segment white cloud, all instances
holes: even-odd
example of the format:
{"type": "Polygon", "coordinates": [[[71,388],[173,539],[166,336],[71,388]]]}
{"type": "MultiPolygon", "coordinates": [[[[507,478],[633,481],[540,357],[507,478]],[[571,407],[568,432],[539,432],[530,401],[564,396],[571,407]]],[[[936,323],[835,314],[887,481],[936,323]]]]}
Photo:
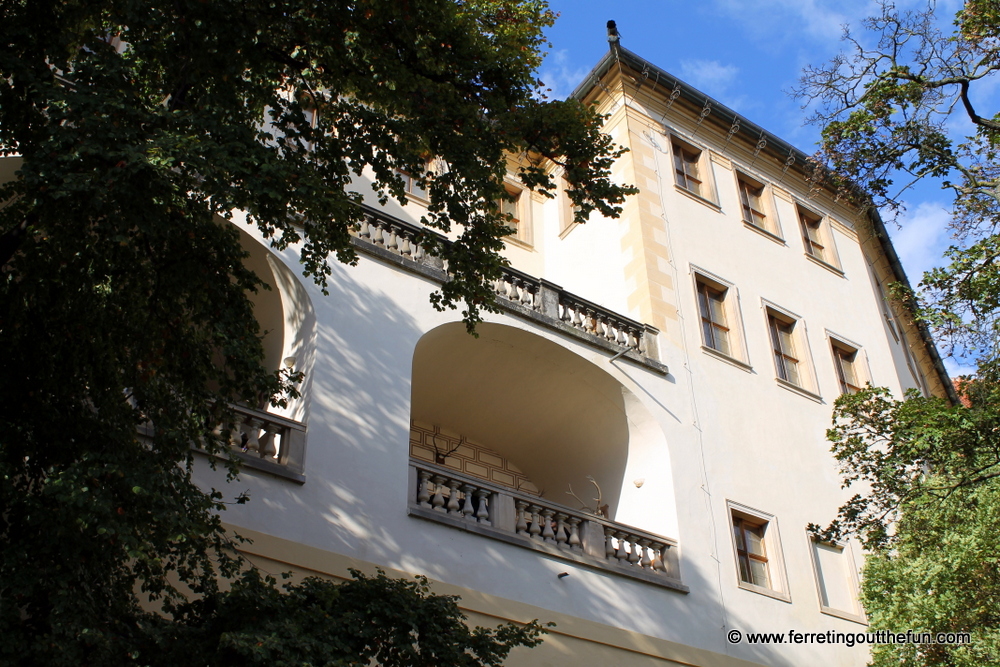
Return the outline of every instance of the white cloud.
{"type": "Polygon", "coordinates": [[[716,60],[699,60],[684,60],[680,63],[681,69],[680,73],[683,79],[696,87],[713,96],[722,96],[736,79],[740,69],[732,65],[725,65],[716,60]]]}
{"type": "Polygon", "coordinates": [[[818,40],[832,42],[838,41],[842,34],[842,27],[845,23],[858,24],[858,18],[875,11],[870,2],[855,0],[845,0],[836,3],[819,0],[736,0],[717,0],[718,7],[727,12],[734,18],[739,18],[756,36],[773,39],[777,33],[774,26],[782,26],[780,33],[787,38],[792,36],[807,37],[811,41],[818,40]]]}
{"type": "Polygon", "coordinates": [[[942,257],[944,250],[952,244],[951,234],[948,225],[952,217],[946,205],[939,202],[922,202],[915,206],[911,206],[899,219],[899,229],[895,229],[890,225],[890,236],[908,277],[914,286],[920,281],[924,272],[930,269],[944,264],[942,257]]]}
{"type": "Polygon", "coordinates": [[[538,78],[545,84],[542,90],[546,88],[551,90],[544,92],[549,99],[564,99],[568,97],[590,71],[587,67],[572,67],[568,50],[563,49],[548,54],[539,70],[538,78]]]}

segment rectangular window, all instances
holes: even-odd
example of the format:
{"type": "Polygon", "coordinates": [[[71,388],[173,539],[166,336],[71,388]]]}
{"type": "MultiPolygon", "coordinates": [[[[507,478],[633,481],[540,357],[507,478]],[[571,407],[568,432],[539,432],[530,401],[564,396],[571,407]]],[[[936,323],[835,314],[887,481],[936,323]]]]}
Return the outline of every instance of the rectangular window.
{"type": "Polygon", "coordinates": [[[715,288],[700,280],[697,283],[699,307],[701,318],[704,344],[708,347],[718,351],[728,356],[732,356],[730,342],[730,329],[727,323],[725,307],[726,290],[715,288]]]}
{"type": "Polygon", "coordinates": [[[745,583],[764,588],[772,588],[769,574],[767,553],[764,537],[767,523],[756,523],[734,515],[732,519],[739,571],[740,580],[745,583]]]}
{"type": "Polygon", "coordinates": [[[740,588],[790,602],[782,555],[777,522],[775,517],[743,505],[727,500],[730,523],[733,537],[733,546],[736,559],[738,582],[740,588]]]}
{"type": "Polygon", "coordinates": [[[508,182],[505,186],[509,198],[498,199],[495,203],[500,214],[505,218],[504,223],[512,232],[506,239],[530,245],[532,241],[529,216],[530,206],[530,197],[518,186],[508,182]]]}
{"type": "Polygon", "coordinates": [[[824,613],[861,623],[865,622],[864,614],[858,599],[858,581],[852,556],[849,549],[842,545],[822,542],[810,539],[812,561],[814,566],[821,610],[824,613]]]}
{"type": "Polygon", "coordinates": [[[771,231],[768,226],[767,216],[764,210],[763,196],[765,187],[742,174],[737,174],[743,221],[748,224],[767,231],[771,231]]]}
{"type": "Polygon", "coordinates": [[[767,317],[776,369],[777,377],[794,385],[802,386],[800,370],[800,359],[797,354],[794,338],[794,331],[796,324],[793,320],[787,320],[768,310],[767,317]]]}
{"type": "Polygon", "coordinates": [[[806,253],[815,258],[827,264],[832,264],[832,255],[824,238],[822,227],[822,217],[799,206],[798,213],[806,253]]]}
{"type": "Polygon", "coordinates": [[[858,351],[838,341],[833,341],[832,347],[840,388],[842,394],[853,394],[860,390],[861,384],[857,362],[858,351]]]}
{"type": "Polygon", "coordinates": [[[405,171],[397,170],[397,172],[403,181],[405,192],[409,195],[424,200],[430,200],[426,189],[420,183],[418,178],[405,171]]]}
{"type": "Polygon", "coordinates": [[[702,179],[700,175],[700,151],[688,146],[680,144],[677,140],[673,140],[673,154],[676,184],[698,196],[705,196],[702,179]]]}

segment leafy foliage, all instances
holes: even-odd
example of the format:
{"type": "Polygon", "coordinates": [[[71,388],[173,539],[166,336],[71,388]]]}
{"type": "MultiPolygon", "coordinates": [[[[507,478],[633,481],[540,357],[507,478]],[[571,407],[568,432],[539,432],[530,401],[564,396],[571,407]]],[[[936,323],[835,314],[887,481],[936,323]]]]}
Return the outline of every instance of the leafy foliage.
{"type": "Polygon", "coordinates": [[[493,629],[467,627],[454,597],[430,594],[426,579],[406,580],[388,578],[382,571],[372,578],[352,569],[353,580],[339,584],[313,577],[277,589],[273,581],[262,579],[256,571],[247,571],[227,592],[204,598],[179,610],[175,624],[151,616],[148,648],[138,657],[151,664],[168,666],[194,664],[273,667],[308,665],[411,667],[450,665],[462,667],[498,667],[514,646],[537,646],[545,629],[534,621],[522,626],[506,624],[493,629]]]}
{"type": "Polygon", "coordinates": [[[1000,45],[995,4],[988,0],[970,0],[956,17],[954,34],[943,33],[933,5],[923,12],[901,12],[885,2],[879,15],[865,20],[866,33],[861,37],[844,32],[849,49],[824,66],[806,68],[797,95],[817,109],[812,121],[822,126],[822,159],[830,165],[833,181],[848,188],[860,207],[875,206],[884,211],[900,211],[906,191],[917,181],[938,182],[954,198],[952,226],[957,243],[945,252],[950,265],[924,275],[921,295],[922,317],[935,327],[940,339],[959,352],[988,357],[995,355],[1000,277],[995,266],[998,255],[997,225],[1000,221],[1000,166],[997,152],[1000,141],[1000,117],[982,112],[975,103],[977,89],[987,89],[1000,71],[1000,45]],[[973,133],[960,138],[953,128],[970,126],[973,133]]]}
{"type": "Polygon", "coordinates": [[[884,645],[873,650],[874,665],[1000,665],[1000,571],[997,521],[1000,498],[1000,313],[1000,163],[1000,117],[976,107],[977,90],[989,87],[1000,70],[1000,11],[991,0],[968,0],[955,18],[953,34],[942,31],[933,4],[922,12],[900,12],[885,2],[879,15],[867,20],[865,35],[844,34],[850,49],[826,65],[807,69],[798,94],[819,108],[813,120],[823,126],[823,159],[830,165],[835,183],[845,184],[859,206],[899,211],[908,188],[917,181],[935,181],[952,194],[954,244],[945,254],[949,265],[926,273],[916,293],[897,285],[895,295],[908,301],[951,351],[970,355],[978,365],[976,377],[960,386],[965,405],[912,395],[896,401],[888,390],[870,388],[837,401],[834,426],[828,433],[847,486],[860,485],[864,489],[841,508],[838,519],[829,528],[810,527],[823,540],[856,533],[870,551],[865,569],[864,602],[874,629],[974,633],[972,646],[884,645]],[[958,137],[955,127],[971,127],[968,136],[958,137]]]}
{"type": "Polygon", "coordinates": [[[345,263],[357,260],[349,239],[370,177],[379,198],[406,201],[399,170],[418,175],[432,202],[423,224],[458,236],[443,252],[454,277],[437,296],[438,307],[464,306],[470,329],[493,303],[487,282],[498,274],[505,224],[496,206],[509,156],[516,156],[524,183],[550,195],[556,186],[542,159],[564,166],[582,217],[595,210],[614,217],[629,189],[610,182],[609,165],[619,153],[599,132],[600,116],[575,102],[545,102],[534,95],[543,29],[554,18],[541,0],[212,0],[4,0],[0,34],[0,155],[22,158],[16,179],[0,186],[0,367],[0,621],[2,661],[46,665],[127,663],[150,623],[139,602],[151,598],[171,620],[191,596],[219,600],[218,576],[235,577],[240,566],[220,522],[224,493],[204,493],[191,483],[192,444],[224,454],[234,419],[229,404],[278,405],[295,394],[296,375],[263,369],[261,335],[248,295],[267,286],[246,268],[236,228],[222,221],[238,210],[280,249],[300,243],[303,269],[323,284],[332,254],[345,263]],[[149,437],[138,438],[139,426],[155,424],[149,437]],[[427,157],[444,166],[431,175],[427,157]]]}

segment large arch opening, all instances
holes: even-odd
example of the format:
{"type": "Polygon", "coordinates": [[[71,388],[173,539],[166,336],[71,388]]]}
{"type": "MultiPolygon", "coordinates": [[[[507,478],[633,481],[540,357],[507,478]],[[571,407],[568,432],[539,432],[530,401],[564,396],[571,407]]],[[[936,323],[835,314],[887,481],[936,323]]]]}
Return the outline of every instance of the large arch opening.
{"type": "Polygon", "coordinates": [[[433,456],[453,468],[571,507],[607,505],[607,519],[642,520],[627,508],[636,505],[629,496],[637,490],[631,479],[637,459],[632,449],[648,450],[651,417],[635,396],[611,375],[575,353],[538,335],[508,325],[480,323],[478,339],[467,334],[462,323],[449,323],[426,333],[416,346],[413,363],[411,455],[428,460],[433,456]],[[601,501],[596,501],[597,491],[587,477],[594,477],[601,490],[601,501]],[[571,487],[582,502],[568,494],[571,487]],[[637,436],[648,442],[632,442],[637,436]]]}

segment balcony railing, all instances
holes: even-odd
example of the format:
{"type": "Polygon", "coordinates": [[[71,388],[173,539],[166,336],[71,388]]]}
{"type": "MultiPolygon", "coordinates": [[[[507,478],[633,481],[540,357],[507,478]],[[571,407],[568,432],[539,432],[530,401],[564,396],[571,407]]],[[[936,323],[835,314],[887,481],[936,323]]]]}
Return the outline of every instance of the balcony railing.
{"type": "Polygon", "coordinates": [[[233,405],[238,421],[231,437],[231,446],[242,453],[241,457],[245,466],[277,474],[303,482],[306,426],[300,422],[266,412],[238,405],[233,405]]]}
{"type": "MultiPolygon", "coordinates": [[[[548,281],[531,276],[506,266],[493,286],[499,304],[507,309],[612,350],[621,350],[635,355],[633,358],[664,374],[668,371],[658,360],[658,351],[655,341],[657,330],[577,296],[548,281]]],[[[447,279],[446,268],[439,258],[429,255],[418,241],[427,231],[417,226],[388,216],[380,211],[366,207],[364,220],[354,233],[362,249],[378,248],[374,253],[388,259],[409,260],[415,264],[401,263],[405,266],[426,266],[440,281],[447,279]]],[[[448,244],[447,240],[439,237],[438,242],[448,244]]]]}
{"type": "Polygon", "coordinates": [[[411,460],[409,514],[548,554],[565,560],[684,592],[689,590],[681,583],[675,540],[616,522],[462,474],[441,466],[411,460]]]}

